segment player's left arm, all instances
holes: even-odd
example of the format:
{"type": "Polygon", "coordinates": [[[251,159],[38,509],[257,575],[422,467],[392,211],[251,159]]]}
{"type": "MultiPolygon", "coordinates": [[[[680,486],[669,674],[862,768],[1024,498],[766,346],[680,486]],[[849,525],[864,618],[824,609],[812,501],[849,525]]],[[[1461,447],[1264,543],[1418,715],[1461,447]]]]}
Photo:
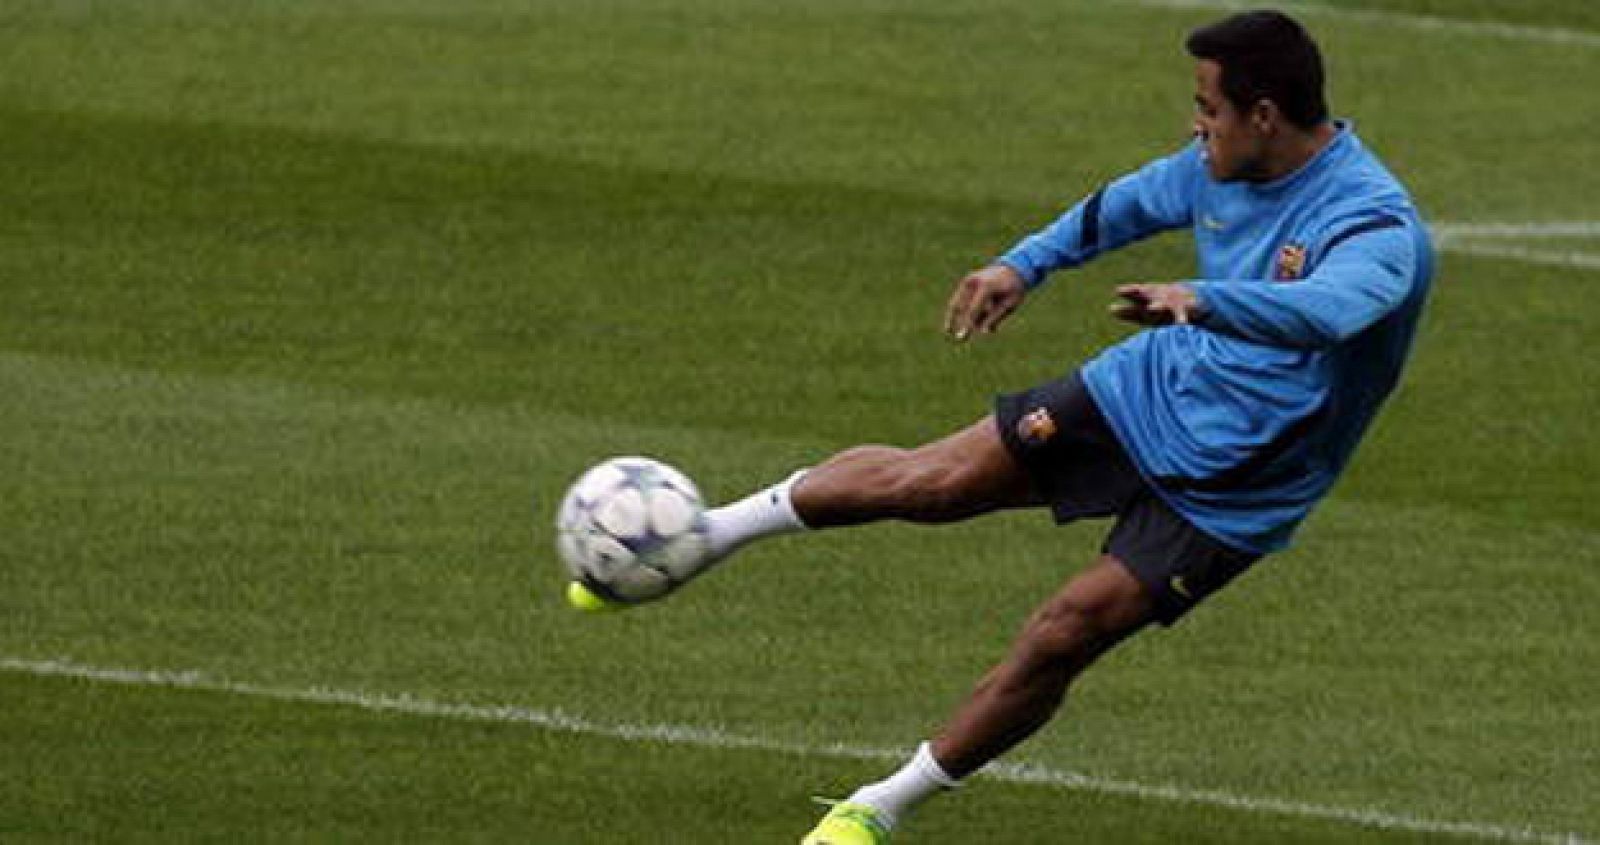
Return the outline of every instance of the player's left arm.
{"type": "Polygon", "coordinates": [[[1207,329],[1266,344],[1294,348],[1323,348],[1335,345],[1363,331],[1402,305],[1418,280],[1417,245],[1410,227],[1396,217],[1381,217],[1356,226],[1352,233],[1335,236],[1309,276],[1297,281],[1266,283],[1195,281],[1180,285],[1193,293],[1194,301],[1188,306],[1187,320],[1207,329]]]}

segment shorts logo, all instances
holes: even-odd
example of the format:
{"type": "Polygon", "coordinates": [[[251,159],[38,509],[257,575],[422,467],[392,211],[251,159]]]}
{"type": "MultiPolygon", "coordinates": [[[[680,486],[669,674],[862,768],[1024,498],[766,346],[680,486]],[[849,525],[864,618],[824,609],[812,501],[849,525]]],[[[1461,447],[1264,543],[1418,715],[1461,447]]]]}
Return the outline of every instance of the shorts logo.
{"type": "Polygon", "coordinates": [[[1292,281],[1300,278],[1305,268],[1307,253],[1305,246],[1295,243],[1288,243],[1281,247],[1278,253],[1273,278],[1277,281],[1292,281]]]}
{"type": "Polygon", "coordinates": [[[1038,445],[1050,440],[1057,432],[1057,425],[1047,408],[1039,408],[1023,416],[1017,423],[1017,434],[1023,442],[1030,445],[1038,445]]]}
{"type": "Polygon", "coordinates": [[[1192,593],[1185,577],[1181,575],[1177,575],[1170,578],[1169,585],[1173,591],[1185,599],[1191,601],[1195,598],[1192,593]]]}

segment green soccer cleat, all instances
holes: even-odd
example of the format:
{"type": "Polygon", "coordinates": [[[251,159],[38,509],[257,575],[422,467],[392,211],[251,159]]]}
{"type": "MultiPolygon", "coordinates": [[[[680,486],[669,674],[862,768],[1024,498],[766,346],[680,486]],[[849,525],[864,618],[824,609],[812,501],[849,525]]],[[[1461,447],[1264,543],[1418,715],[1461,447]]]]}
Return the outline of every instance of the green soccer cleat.
{"type": "Polygon", "coordinates": [[[867,805],[855,803],[836,803],[813,830],[802,840],[801,845],[887,845],[890,840],[890,828],[879,811],[867,805]]]}
{"type": "Polygon", "coordinates": [[[625,609],[627,605],[612,601],[599,595],[591,590],[579,581],[571,581],[568,586],[565,595],[570,606],[575,609],[587,612],[605,612],[625,609]]]}

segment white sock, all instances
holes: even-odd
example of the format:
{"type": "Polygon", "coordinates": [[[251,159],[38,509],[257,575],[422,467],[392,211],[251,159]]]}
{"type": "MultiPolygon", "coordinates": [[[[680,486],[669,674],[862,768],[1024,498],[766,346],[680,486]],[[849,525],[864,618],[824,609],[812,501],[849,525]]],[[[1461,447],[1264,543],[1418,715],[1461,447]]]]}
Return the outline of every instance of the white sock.
{"type": "Polygon", "coordinates": [[[946,773],[932,755],[930,742],[924,742],[919,747],[915,755],[898,771],[886,779],[860,788],[848,798],[848,802],[865,804],[879,811],[890,828],[896,825],[902,816],[915,806],[935,794],[958,786],[959,782],[946,773]]]}
{"type": "Polygon", "coordinates": [[[792,474],[783,481],[734,502],[706,511],[708,544],[713,559],[721,558],[747,543],[763,537],[805,530],[805,526],[794,510],[790,495],[792,488],[807,472],[803,469],[792,474]]]}

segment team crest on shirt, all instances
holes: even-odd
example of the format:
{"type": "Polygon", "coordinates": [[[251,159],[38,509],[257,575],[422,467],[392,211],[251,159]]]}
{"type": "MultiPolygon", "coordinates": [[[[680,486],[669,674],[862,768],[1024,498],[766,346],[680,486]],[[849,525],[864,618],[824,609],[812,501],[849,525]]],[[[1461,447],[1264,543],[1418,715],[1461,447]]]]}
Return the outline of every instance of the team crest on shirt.
{"type": "Polygon", "coordinates": [[[1305,245],[1291,242],[1281,247],[1277,255],[1273,278],[1277,281],[1292,281],[1300,278],[1305,268],[1307,253],[1305,245]]]}
{"type": "Polygon", "coordinates": [[[1017,432],[1020,439],[1025,443],[1031,445],[1041,444],[1051,439],[1057,432],[1057,425],[1048,409],[1041,407],[1022,417],[1017,424],[1017,432]]]}

